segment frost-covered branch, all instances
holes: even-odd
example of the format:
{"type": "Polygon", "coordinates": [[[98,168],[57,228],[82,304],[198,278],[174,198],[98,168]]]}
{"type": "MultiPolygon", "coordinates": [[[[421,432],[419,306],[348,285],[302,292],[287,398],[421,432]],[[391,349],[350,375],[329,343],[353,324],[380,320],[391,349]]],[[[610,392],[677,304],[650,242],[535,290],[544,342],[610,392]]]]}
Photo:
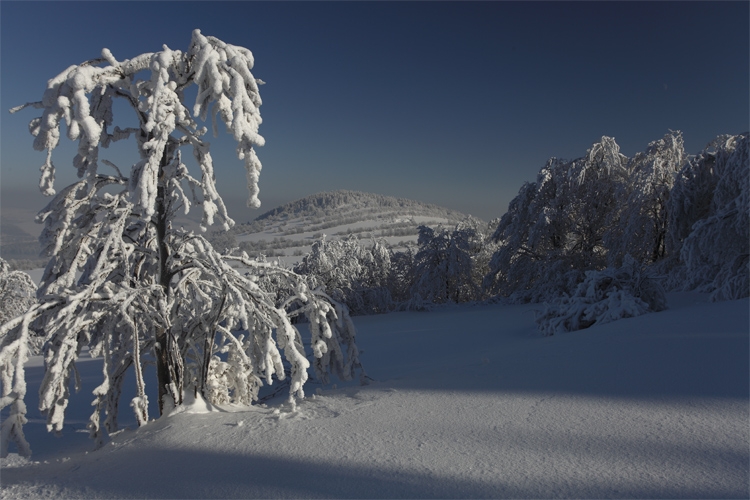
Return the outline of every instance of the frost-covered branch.
{"type": "Polygon", "coordinates": [[[23,453],[31,452],[23,436],[25,383],[23,369],[30,332],[44,332],[45,375],[40,388],[40,410],[46,414],[48,430],[62,431],[72,381],[76,381],[76,362],[86,347],[91,356],[103,358],[103,381],[95,390],[89,429],[97,444],[103,443],[104,431],[115,432],[124,376],[133,369],[137,394],[130,403],[140,426],[149,420],[144,363],[156,361],[159,413],[182,403],[185,391],[196,391],[211,403],[251,404],[262,384],[291,375],[290,398],[303,397],[309,365],[300,334],[289,318],[301,312],[310,322],[317,375],[324,380],[330,372],[349,380],[360,367],[353,326],[345,307],[319,291],[307,290],[304,279],[289,271],[240,259],[249,275],[240,274],[206,239],[172,224],[180,209],[186,214],[194,204],[202,207],[204,228],[217,222],[227,229],[234,224],[216,187],[212,158],[201,121],[220,118],[237,143],[237,156],[245,162],[251,206],[259,206],[257,181],[261,167],[253,148],[261,145],[258,82],[251,73],[254,61],[250,51],[195,32],[187,52],[164,49],[120,61],[104,48],[101,58],[70,67],[49,81],[42,102],[29,105],[43,112],[29,125],[36,149],[47,151],[40,184],[42,191],[53,198],[36,219],[45,225],[40,241],[50,259],[37,294],[37,301],[25,315],[0,326],[0,370],[3,386],[2,405],[11,405],[11,418],[3,423],[3,454],[12,440],[23,453]],[[73,162],[81,179],[56,193],[52,157],[63,133],[63,123],[67,137],[79,145],[73,162]],[[100,158],[100,149],[125,139],[134,139],[137,158],[127,176],[110,161],[100,158]],[[114,127],[113,98],[129,103],[138,121],[138,127],[114,127]],[[270,275],[285,287],[284,296],[292,299],[285,308],[276,303],[276,294],[262,289],[257,282],[270,275]],[[200,173],[192,176],[182,159],[182,148],[195,156],[200,173]],[[199,88],[192,112],[185,104],[184,90],[194,84],[199,88]],[[116,176],[99,173],[100,163],[116,171],[116,176]]]}

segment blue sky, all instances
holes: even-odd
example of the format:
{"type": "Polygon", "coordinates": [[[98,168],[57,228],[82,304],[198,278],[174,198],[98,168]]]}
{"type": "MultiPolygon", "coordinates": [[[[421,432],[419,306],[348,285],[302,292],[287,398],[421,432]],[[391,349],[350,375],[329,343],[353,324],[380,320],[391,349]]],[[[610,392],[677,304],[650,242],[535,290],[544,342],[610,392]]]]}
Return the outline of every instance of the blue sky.
{"type": "MultiPolygon", "coordinates": [[[[530,181],[549,157],[577,158],[604,135],[614,136],[628,157],[671,130],[683,130],[687,151],[694,154],[719,133],[741,133],[749,129],[749,2],[250,2],[0,2],[0,158],[3,207],[22,205],[39,210],[46,200],[35,192],[43,153],[33,151],[27,124],[37,113],[31,109],[10,116],[8,108],[41,98],[47,81],[70,65],[97,57],[105,46],[120,60],[160,49],[163,43],[174,49],[187,49],[192,29],[250,49],[255,55],[254,75],[264,80],[261,133],[268,143],[257,151],[264,166],[260,181],[262,208],[254,211],[245,208],[244,171],[229,137],[211,139],[220,189],[235,220],[246,221],[282,203],[324,190],[351,189],[432,202],[488,219],[502,215],[524,181],[530,181]]],[[[74,179],[72,145],[56,149],[59,188],[74,179]]],[[[137,152],[126,150],[111,153],[124,164],[137,161],[137,152]]]]}

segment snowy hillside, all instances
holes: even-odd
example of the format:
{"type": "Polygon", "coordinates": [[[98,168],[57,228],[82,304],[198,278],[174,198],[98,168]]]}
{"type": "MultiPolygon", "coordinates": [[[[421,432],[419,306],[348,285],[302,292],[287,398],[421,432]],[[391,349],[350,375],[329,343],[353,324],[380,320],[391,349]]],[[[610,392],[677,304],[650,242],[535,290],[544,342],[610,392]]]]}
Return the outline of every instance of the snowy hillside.
{"type": "MultiPolygon", "coordinates": [[[[315,194],[281,206],[262,214],[251,223],[239,225],[232,230],[237,244],[251,256],[262,254],[267,256],[280,257],[283,262],[291,263],[299,261],[302,255],[308,253],[313,242],[325,235],[330,239],[337,239],[352,234],[363,240],[371,238],[382,238],[394,249],[402,249],[417,242],[418,225],[436,226],[440,225],[453,226],[468,215],[442,207],[412,200],[353,191],[340,190],[315,194]]],[[[228,244],[225,234],[215,233],[212,238],[219,246],[228,244]]]]}
{"type": "MultiPolygon", "coordinates": [[[[1,498],[321,498],[527,498],[747,498],[750,442],[748,394],[748,301],[707,302],[707,295],[692,293],[669,294],[669,310],[551,337],[541,337],[533,324],[533,305],[454,306],[427,313],[400,313],[356,318],[363,364],[374,381],[370,385],[308,386],[308,396],[293,412],[280,396],[265,406],[216,408],[210,414],[202,404],[187,405],[181,412],[160,418],[137,430],[131,408],[121,405],[121,423],[129,427],[95,453],[85,430],[93,388],[101,381],[101,362],[84,358],[78,363],[83,389],[72,397],[62,438],[47,434],[35,400],[42,375],[41,358],[32,358],[28,368],[30,421],[25,430],[34,452],[31,463],[13,454],[3,461],[1,498]]],[[[126,402],[134,392],[132,379],[125,379],[126,402]]]]}

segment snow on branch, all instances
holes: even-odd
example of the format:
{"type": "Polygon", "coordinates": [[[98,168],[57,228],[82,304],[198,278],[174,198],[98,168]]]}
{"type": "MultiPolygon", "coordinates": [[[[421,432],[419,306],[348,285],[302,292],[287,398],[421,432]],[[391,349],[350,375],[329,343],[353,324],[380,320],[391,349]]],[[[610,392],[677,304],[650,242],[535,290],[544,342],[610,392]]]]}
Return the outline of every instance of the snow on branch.
{"type": "Polygon", "coordinates": [[[748,285],[750,246],[750,142],[747,133],[741,135],[719,137],[686,165],[677,177],[673,199],[674,218],[680,221],[670,233],[670,242],[684,264],[686,274],[684,286],[689,289],[695,288],[712,294],[712,299],[735,299],[747,297],[750,292],[748,285]]]}
{"type": "Polygon", "coordinates": [[[165,46],[162,51],[143,54],[129,60],[119,61],[106,49],[102,50],[103,57],[72,66],[50,80],[41,101],[12,108],[13,113],[30,106],[44,111],[30,123],[30,131],[35,136],[34,149],[47,151],[39,187],[46,196],[54,196],[55,168],[51,154],[60,142],[62,124],[66,125],[68,139],[78,142],[78,151],[74,161],[79,176],[92,183],[98,174],[100,147],[106,148],[111,142],[135,136],[141,160],[133,166],[128,187],[133,202],[149,216],[155,214],[160,172],[164,161],[172,157],[175,149],[187,144],[191,145],[201,171],[205,224],[211,224],[217,215],[227,227],[234,225],[215,186],[213,167],[207,143],[200,140],[206,129],[198,125],[183,101],[185,88],[194,83],[199,87],[193,114],[204,121],[211,108],[214,118],[220,117],[237,143],[237,155],[244,162],[247,173],[250,207],[260,207],[258,181],[262,166],[253,148],[265,144],[257,131],[262,121],[259,109],[262,102],[258,89],[258,82],[251,73],[254,61],[250,51],[201,34],[195,29],[188,52],[174,51],[165,46]],[[139,128],[112,128],[114,118],[112,105],[115,98],[124,99],[132,106],[139,121],[139,128]],[[143,72],[151,73],[148,79],[140,79],[143,72]]]}
{"type": "Polygon", "coordinates": [[[199,97],[192,112],[203,121],[211,111],[221,119],[237,142],[238,157],[245,160],[252,206],[259,206],[257,185],[260,165],[252,147],[264,144],[257,130],[260,124],[258,82],[252,75],[253,58],[251,52],[194,31],[188,52],[164,49],[119,62],[106,48],[101,57],[69,68],[50,81],[41,102],[31,105],[44,112],[30,124],[36,149],[47,149],[47,159],[42,169],[42,190],[53,198],[36,219],[45,225],[40,241],[49,260],[33,305],[26,313],[0,325],[0,372],[2,376],[2,407],[11,405],[11,417],[2,423],[2,454],[13,441],[22,454],[31,453],[21,430],[26,420],[24,369],[31,332],[44,332],[45,373],[40,390],[40,410],[46,414],[48,431],[62,431],[72,383],[77,378],[76,363],[86,347],[91,356],[103,358],[103,381],[95,390],[89,431],[99,446],[105,434],[115,432],[124,376],[133,369],[137,395],[129,402],[140,426],[149,420],[144,365],[154,361],[160,414],[182,404],[186,394],[193,392],[213,404],[252,404],[261,386],[290,376],[290,400],[303,396],[310,365],[299,332],[290,318],[303,314],[311,325],[314,365],[318,378],[325,381],[331,372],[348,381],[359,371],[364,378],[348,309],[319,290],[309,290],[303,278],[290,271],[217,252],[205,238],[174,224],[176,215],[200,204],[205,227],[219,220],[227,230],[233,223],[216,188],[209,145],[200,138],[206,133],[185,105],[184,88],[197,84],[199,97]],[[52,153],[59,142],[63,122],[69,139],[79,142],[74,162],[81,180],[55,193],[52,153]],[[99,159],[99,148],[124,139],[135,139],[138,158],[127,176],[109,161],[99,159]],[[139,120],[138,128],[113,128],[113,99],[125,99],[139,120]],[[200,175],[191,176],[180,155],[187,146],[200,164],[200,175]],[[277,295],[258,286],[268,277],[284,287],[285,304],[276,303],[277,295]],[[100,162],[108,167],[107,173],[98,172],[100,162]],[[228,263],[245,269],[242,274],[228,263]]]}
{"type": "Polygon", "coordinates": [[[638,316],[652,311],[657,312],[667,308],[665,292],[657,279],[651,276],[641,268],[640,264],[627,255],[621,268],[608,268],[601,271],[588,271],[583,282],[579,284],[572,296],[561,297],[545,305],[544,309],[536,312],[536,321],[540,331],[546,336],[583,329],[596,324],[602,324],[625,318],[638,316]]]}

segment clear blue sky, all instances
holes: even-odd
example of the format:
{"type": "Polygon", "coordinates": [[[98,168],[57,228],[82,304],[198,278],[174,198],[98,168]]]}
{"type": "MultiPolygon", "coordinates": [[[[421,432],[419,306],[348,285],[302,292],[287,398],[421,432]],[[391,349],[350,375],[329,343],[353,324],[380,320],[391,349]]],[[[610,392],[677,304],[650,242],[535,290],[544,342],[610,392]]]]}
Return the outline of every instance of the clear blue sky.
{"type": "MultiPolygon", "coordinates": [[[[488,219],[502,215],[524,181],[531,180],[549,157],[578,158],[603,135],[614,136],[629,157],[672,129],[683,131],[688,152],[695,153],[719,133],[740,133],[749,129],[749,2],[438,2],[225,2],[0,2],[1,31],[0,152],[3,205],[26,203],[41,209],[46,200],[34,193],[44,153],[33,151],[27,123],[38,111],[30,109],[10,116],[7,108],[41,98],[47,80],[69,66],[98,56],[105,46],[120,60],[160,49],[162,44],[185,51],[193,29],[250,49],[255,55],[254,75],[264,80],[261,133],[268,143],[257,151],[264,166],[260,181],[262,208],[256,211],[244,209],[244,171],[229,137],[211,139],[220,188],[236,221],[246,221],[279,204],[323,190],[352,189],[432,202],[488,219]]],[[[60,148],[55,156],[59,180],[66,184],[73,180],[72,147],[60,148]]],[[[128,164],[138,159],[134,149],[127,159],[114,158],[128,164]]]]}

